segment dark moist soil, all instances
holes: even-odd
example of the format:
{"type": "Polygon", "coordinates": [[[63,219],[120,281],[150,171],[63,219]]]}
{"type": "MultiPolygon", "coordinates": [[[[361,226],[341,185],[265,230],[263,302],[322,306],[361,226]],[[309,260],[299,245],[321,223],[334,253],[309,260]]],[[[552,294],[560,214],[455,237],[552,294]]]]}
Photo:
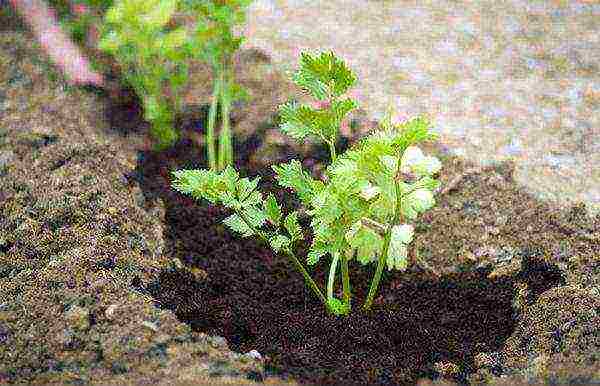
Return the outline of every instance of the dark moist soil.
{"type": "MultiPolygon", "coordinates": [[[[205,167],[200,139],[206,123],[207,103],[191,89],[187,111],[177,120],[184,137],[173,149],[160,153],[150,150],[149,125],[141,120],[141,109],[135,96],[125,90],[116,93],[66,88],[60,80],[47,81],[48,66],[39,62],[37,49],[17,34],[2,38],[2,99],[11,103],[0,123],[0,382],[42,384],[239,384],[252,382],[353,385],[436,384],[597,384],[600,380],[599,358],[600,216],[591,218],[582,204],[563,210],[538,201],[514,184],[510,162],[481,168],[449,154],[441,142],[424,147],[442,159],[441,181],[445,189],[436,198],[438,205],[417,221],[414,247],[429,269],[412,263],[407,273],[384,273],[372,313],[366,314],[360,310],[375,267],[350,264],[353,313],[347,317],[330,317],[288,261],[253,239],[240,239],[220,223],[229,212],[180,194],[170,187],[170,170],[205,167]],[[240,355],[256,349],[263,359],[240,355]]],[[[261,176],[264,192],[272,191],[289,211],[298,206],[292,193],[275,189],[270,165],[297,157],[318,177],[328,154],[325,149],[306,144],[299,146],[277,136],[277,106],[290,97],[302,97],[280,76],[248,77],[241,83],[251,89],[256,105],[237,105],[232,116],[236,162],[242,176],[261,176]]],[[[252,73],[251,61],[237,58],[236,79],[252,73]]],[[[352,125],[356,134],[370,130],[375,124],[356,118],[352,125]]],[[[318,283],[324,287],[326,267],[324,263],[311,270],[318,283]]],[[[210,94],[209,82],[195,82],[201,96],[210,94]]],[[[359,134],[341,139],[340,149],[353,142],[359,134]]],[[[269,58],[251,51],[258,63],[269,58]]],[[[204,77],[206,69],[197,68],[193,76],[204,77]]],[[[310,238],[298,253],[304,257],[310,238]]]]}
{"type": "MultiPolygon", "coordinates": [[[[266,357],[266,373],[310,384],[362,385],[414,384],[418,379],[444,377],[463,385],[475,371],[475,356],[484,353],[496,358],[518,322],[517,292],[521,285],[527,288],[524,303],[534,302],[540,294],[566,283],[559,267],[543,261],[545,252],[530,233],[531,240],[524,239],[523,227],[531,224],[530,219],[510,218],[498,232],[516,239],[516,247],[504,243],[498,261],[520,261],[512,276],[500,275],[489,278],[495,267],[467,261],[453,269],[443,271],[440,280],[428,272],[393,273],[385,272],[372,313],[366,314],[361,310],[375,267],[363,267],[354,261],[350,266],[354,313],[348,317],[332,317],[326,313],[321,303],[308,292],[301,275],[295,271],[286,258],[274,254],[263,244],[253,239],[239,239],[220,223],[230,212],[221,208],[193,201],[171,189],[169,170],[206,167],[189,141],[164,154],[143,152],[134,177],[146,193],[162,200],[167,210],[167,238],[175,248],[169,254],[183,263],[186,269],[170,269],[161,273],[157,281],[139,284],[156,299],[157,306],[171,310],[194,330],[225,336],[232,350],[243,353],[255,349],[266,357]]],[[[457,189],[469,191],[470,201],[456,191],[441,197],[437,208],[425,220],[417,222],[418,242],[431,265],[437,266],[436,261],[459,257],[447,254],[458,245],[449,244],[448,233],[474,232],[481,208],[489,208],[507,201],[516,209],[519,199],[501,190],[500,186],[510,179],[511,166],[501,165],[489,173],[495,176],[496,185],[476,186],[485,176],[466,177],[457,189]],[[432,245],[425,233],[430,229],[446,229],[446,237],[432,245]],[[447,229],[459,218],[463,229],[447,229]],[[461,202],[462,214],[457,215],[456,202],[461,202]]],[[[273,192],[290,211],[298,204],[289,194],[281,193],[276,189],[271,168],[249,162],[261,139],[258,135],[236,146],[236,166],[243,176],[261,176],[263,192],[273,192]]],[[[323,164],[328,151],[321,147],[316,147],[304,156],[306,166],[323,164]]],[[[320,264],[314,271],[314,278],[323,286],[326,281],[327,267],[320,264]]],[[[304,158],[289,147],[282,147],[281,154],[290,154],[280,161],[304,158]]],[[[491,374],[499,376],[508,373],[500,362],[489,367],[491,374]]],[[[497,221],[493,216],[487,215],[487,221],[497,221]]],[[[551,222],[549,212],[542,217],[551,222]]],[[[581,245],[583,251],[590,247],[581,245]]]]}

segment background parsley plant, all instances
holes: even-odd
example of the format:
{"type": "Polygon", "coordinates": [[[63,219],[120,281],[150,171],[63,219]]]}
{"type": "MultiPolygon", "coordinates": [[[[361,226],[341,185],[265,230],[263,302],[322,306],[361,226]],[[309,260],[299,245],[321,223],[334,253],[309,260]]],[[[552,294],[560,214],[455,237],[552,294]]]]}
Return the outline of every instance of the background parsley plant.
{"type": "Polygon", "coordinates": [[[175,115],[182,110],[181,89],[188,81],[190,59],[199,59],[209,62],[213,68],[214,78],[213,93],[206,136],[209,165],[212,170],[220,170],[233,163],[232,135],[229,125],[229,115],[232,103],[238,99],[249,99],[248,93],[233,81],[233,54],[243,42],[243,37],[234,37],[232,31],[234,24],[244,22],[246,8],[252,0],[115,0],[105,15],[99,48],[113,55],[124,70],[126,82],[130,84],[143,101],[144,118],[152,124],[151,134],[158,140],[158,151],[171,146],[179,139],[174,127],[175,115]],[[168,29],[168,24],[177,11],[195,17],[195,30],[191,33],[184,26],[168,29]],[[215,144],[215,123],[218,105],[221,107],[222,127],[219,134],[219,147],[218,160],[215,144]],[[169,93],[164,92],[165,86],[169,87],[169,93]]]}

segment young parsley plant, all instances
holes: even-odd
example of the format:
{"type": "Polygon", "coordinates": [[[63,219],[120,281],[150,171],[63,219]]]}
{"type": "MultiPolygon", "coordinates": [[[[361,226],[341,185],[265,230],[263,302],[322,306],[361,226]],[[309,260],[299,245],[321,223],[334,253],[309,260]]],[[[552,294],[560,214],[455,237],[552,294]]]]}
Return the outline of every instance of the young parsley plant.
{"type": "Polygon", "coordinates": [[[306,258],[307,265],[313,265],[326,258],[331,263],[325,296],[295,253],[297,243],[304,238],[305,232],[299,224],[297,211],[286,214],[271,193],[265,197],[258,189],[259,178],[243,178],[230,166],[220,172],[209,170],[179,170],[173,172],[173,188],[197,199],[205,199],[214,204],[222,204],[234,213],[223,221],[229,228],[243,237],[260,237],[277,253],[285,255],[304,277],[306,283],[331,314],[346,315],[351,311],[351,292],[348,261],[355,258],[363,264],[377,263],[376,271],[363,307],[370,310],[385,266],[390,270],[406,270],[408,263],[408,248],[414,237],[414,227],[408,222],[435,205],[433,192],[441,184],[433,177],[441,168],[440,160],[431,156],[425,156],[416,144],[423,141],[436,139],[436,135],[430,132],[428,121],[421,117],[399,124],[392,124],[390,111],[379,129],[339,156],[335,148],[341,122],[357,105],[353,99],[341,97],[356,81],[356,76],[331,52],[317,56],[301,53],[301,69],[292,77],[295,82],[325,106],[318,109],[292,102],[280,106],[281,130],[297,140],[304,140],[309,137],[322,141],[329,147],[331,158],[324,180],[317,180],[304,170],[298,160],[272,166],[279,186],[294,190],[311,219],[313,240],[306,258]],[[343,299],[334,297],[335,280],[339,265],[342,282],[343,299]]]}

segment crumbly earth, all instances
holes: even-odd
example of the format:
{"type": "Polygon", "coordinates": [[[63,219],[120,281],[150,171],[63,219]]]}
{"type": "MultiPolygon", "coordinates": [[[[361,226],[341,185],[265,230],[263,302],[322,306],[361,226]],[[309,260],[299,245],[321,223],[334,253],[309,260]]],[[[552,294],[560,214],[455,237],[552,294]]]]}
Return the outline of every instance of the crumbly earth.
{"type": "MultiPolygon", "coordinates": [[[[264,368],[264,355],[233,353],[224,338],[193,330],[175,317],[176,312],[162,309],[141,285],[157,281],[161,273],[168,271],[192,272],[199,283],[207,279],[204,273],[171,260],[180,246],[165,233],[169,208],[143,188],[143,183],[130,178],[149,148],[148,125],[132,119],[129,127],[112,125],[140,112],[112,106],[105,96],[67,86],[44,60],[26,32],[4,28],[0,33],[0,383],[55,384],[249,384],[261,380],[268,384],[294,384],[269,375],[264,368]]],[[[509,162],[481,170],[437,144],[427,148],[443,159],[442,183],[452,188],[439,195],[439,205],[420,221],[417,242],[421,256],[442,276],[484,267],[490,269],[489,278],[507,277],[514,281],[515,327],[495,352],[477,352],[473,359],[474,367],[467,372],[458,364],[442,360],[432,364],[434,379],[421,378],[417,384],[454,384],[457,372],[474,384],[512,385],[529,384],[592,384],[600,381],[600,314],[600,216],[591,217],[583,204],[563,210],[538,200],[520,188],[511,176],[514,168],[509,162]]],[[[264,146],[251,155],[249,163],[266,165],[274,161],[282,140],[270,124],[277,105],[299,93],[259,52],[252,51],[237,59],[236,78],[252,92],[255,103],[237,106],[232,120],[241,141],[257,129],[266,127],[264,146]]],[[[206,104],[209,86],[206,67],[194,66],[193,89],[185,99],[191,106],[206,104]]],[[[360,129],[372,127],[372,122],[356,117],[360,129]]],[[[187,131],[189,139],[197,142],[197,132],[187,131]]]]}

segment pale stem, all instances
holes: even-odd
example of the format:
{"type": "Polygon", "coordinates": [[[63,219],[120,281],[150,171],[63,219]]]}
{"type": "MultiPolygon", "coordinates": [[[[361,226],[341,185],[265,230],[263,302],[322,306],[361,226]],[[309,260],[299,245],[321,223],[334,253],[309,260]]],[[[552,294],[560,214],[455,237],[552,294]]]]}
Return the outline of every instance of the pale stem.
{"type": "MultiPolygon", "coordinates": [[[[394,179],[396,198],[396,202],[393,220],[388,225],[385,234],[383,250],[378,259],[378,263],[374,277],[369,290],[367,298],[363,306],[366,311],[370,310],[375,295],[377,291],[388,252],[391,239],[391,233],[392,227],[400,221],[401,217],[401,202],[403,196],[399,181],[394,179]]],[[[398,174],[400,170],[400,160],[398,160],[398,169],[396,174],[398,174]]]]}
{"type": "Polygon", "coordinates": [[[333,257],[330,268],[328,280],[327,291],[328,299],[332,299],[334,298],[333,294],[333,290],[335,279],[335,274],[337,269],[337,265],[339,260],[339,252],[333,253],[333,257]]]}
{"type": "Polygon", "coordinates": [[[206,138],[207,156],[210,170],[216,170],[217,165],[216,162],[216,153],[215,138],[214,127],[215,125],[217,105],[221,87],[219,78],[215,78],[213,93],[208,118],[208,125],[207,127],[206,138]]]}
{"type": "Polygon", "coordinates": [[[364,217],[362,218],[361,219],[361,225],[362,225],[376,232],[382,236],[385,235],[386,230],[385,226],[369,218],[365,217],[364,217]]]}
{"type": "Polygon", "coordinates": [[[348,265],[348,258],[342,253],[341,260],[342,258],[341,268],[342,274],[344,303],[348,306],[348,309],[350,309],[351,290],[350,285],[348,265]]]}
{"type": "Polygon", "coordinates": [[[224,62],[224,66],[222,74],[223,84],[221,95],[222,104],[221,109],[222,129],[219,138],[219,169],[222,170],[227,166],[232,164],[232,152],[231,134],[229,118],[229,114],[231,101],[230,98],[231,78],[230,69],[226,62],[224,62]]]}

